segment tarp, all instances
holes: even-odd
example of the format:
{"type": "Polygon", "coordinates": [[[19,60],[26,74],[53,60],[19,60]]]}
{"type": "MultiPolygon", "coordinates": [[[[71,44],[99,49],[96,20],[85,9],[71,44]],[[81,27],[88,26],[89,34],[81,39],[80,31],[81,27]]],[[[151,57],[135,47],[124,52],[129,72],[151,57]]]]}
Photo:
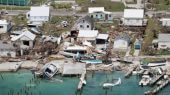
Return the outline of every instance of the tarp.
{"type": "Polygon", "coordinates": [[[11,5],[24,6],[29,4],[30,2],[30,0],[0,0],[0,4],[7,5],[11,5]]]}

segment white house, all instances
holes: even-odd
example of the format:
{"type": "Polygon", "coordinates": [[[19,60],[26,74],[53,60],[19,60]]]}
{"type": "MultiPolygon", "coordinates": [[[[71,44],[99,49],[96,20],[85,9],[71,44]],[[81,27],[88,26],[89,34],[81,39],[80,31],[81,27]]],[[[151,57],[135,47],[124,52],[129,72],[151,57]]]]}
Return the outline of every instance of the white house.
{"type": "Polygon", "coordinates": [[[124,12],[123,19],[122,17],[123,25],[128,26],[143,26],[144,24],[144,10],[142,9],[125,9],[124,12]]]}
{"type": "Polygon", "coordinates": [[[49,21],[50,15],[50,8],[47,6],[33,6],[35,7],[31,7],[30,11],[28,12],[26,16],[30,23],[32,22],[33,23],[38,23],[39,24],[43,22],[49,21]]]}
{"type": "Polygon", "coordinates": [[[11,39],[11,41],[16,42],[16,44],[20,45],[20,47],[21,47],[25,46],[29,48],[33,48],[33,46],[36,35],[27,30],[23,30],[25,31],[21,34],[17,36],[13,36],[11,39]]]}
{"type": "Polygon", "coordinates": [[[130,38],[127,34],[124,34],[117,36],[114,40],[113,48],[117,50],[120,50],[118,49],[123,50],[129,49],[128,48],[128,47],[130,43],[130,38]]]}
{"type": "Polygon", "coordinates": [[[170,49],[170,34],[162,33],[158,35],[158,49],[170,49]]]}
{"type": "Polygon", "coordinates": [[[0,42],[0,57],[16,57],[16,47],[14,47],[14,46],[11,42],[1,41],[0,42]]]}
{"type": "Polygon", "coordinates": [[[5,33],[9,31],[12,27],[12,26],[11,22],[9,22],[6,20],[0,20],[0,34],[3,33],[5,33]]]}
{"type": "Polygon", "coordinates": [[[104,7],[89,7],[88,10],[89,16],[92,18],[99,20],[113,20],[113,17],[111,12],[105,11],[104,7]]]}
{"type": "Polygon", "coordinates": [[[164,26],[166,27],[170,26],[170,18],[163,18],[159,21],[161,21],[163,27],[164,26]]]}
{"type": "Polygon", "coordinates": [[[81,41],[82,42],[87,41],[92,43],[93,44],[97,43],[96,42],[96,38],[98,35],[98,30],[79,30],[78,37],[77,36],[77,41],[81,41]]]}

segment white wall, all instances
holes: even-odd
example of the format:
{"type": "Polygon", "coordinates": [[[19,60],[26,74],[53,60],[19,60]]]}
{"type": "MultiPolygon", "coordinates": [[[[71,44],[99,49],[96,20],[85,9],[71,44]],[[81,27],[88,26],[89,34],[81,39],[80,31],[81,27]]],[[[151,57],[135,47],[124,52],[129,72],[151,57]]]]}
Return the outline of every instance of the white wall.
{"type": "Polygon", "coordinates": [[[49,21],[49,17],[47,16],[30,16],[29,19],[29,21],[36,22],[42,22],[49,21]]]}
{"type": "Polygon", "coordinates": [[[128,47],[128,42],[124,40],[120,40],[122,39],[114,41],[114,43],[113,48],[116,49],[127,49],[128,47]]]}
{"type": "Polygon", "coordinates": [[[163,20],[162,22],[162,26],[170,26],[170,20],[163,20]]]}
{"type": "Polygon", "coordinates": [[[0,33],[6,33],[8,31],[7,26],[6,24],[2,25],[1,23],[0,26],[0,27],[4,27],[2,28],[0,28],[0,33]]]}
{"type": "Polygon", "coordinates": [[[80,30],[91,30],[92,28],[91,24],[87,23],[87,21],[83,22],[81,22],[77,24],[77,29],[80,30]],[[81,28],[81,26],[82,26],[82,27],[81,28]],[[90,27],[87,27],[88,26],[90,27]]]}
{"type": "Polygon", "coordinates": [[[158,48],[161,49],[165,49],[170,48],[170,42],[159,42],[158,44],[158,48]]]}
{"type": "Polygon", "coordinates": [[[143,19],[125,19],[124,17],[123,22],[123,24],[129,26],[143,26],[143,19]]]}

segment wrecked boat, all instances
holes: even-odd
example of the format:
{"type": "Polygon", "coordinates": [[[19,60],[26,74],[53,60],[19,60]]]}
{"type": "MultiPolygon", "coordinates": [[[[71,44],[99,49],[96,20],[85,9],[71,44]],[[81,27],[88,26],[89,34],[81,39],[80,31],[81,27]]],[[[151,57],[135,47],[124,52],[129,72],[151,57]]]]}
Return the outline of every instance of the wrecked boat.
{"type": "Polygon", "coordinates": [[[103,88],[107,88],[112,87],[118,85],[122,84],[121,83],[121,78],[119,78],[116,82],[106,83],[103,84],[103,88]]]}
{"type": "Polygon", "coordinates": [[[50,63],[51,64],[47,64],[44,66],[43,75],[43,76],[48,78],[51,79],[58,71],[59,73],[59,70],[54,64],[50,63]]]}

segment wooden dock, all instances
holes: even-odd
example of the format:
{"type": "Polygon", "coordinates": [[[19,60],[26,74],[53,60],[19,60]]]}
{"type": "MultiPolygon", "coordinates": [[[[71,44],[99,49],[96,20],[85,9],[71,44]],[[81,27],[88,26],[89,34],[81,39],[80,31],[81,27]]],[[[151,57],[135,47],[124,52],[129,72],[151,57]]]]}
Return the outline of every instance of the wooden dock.
{"type": "Polygon", "coordinates": [[[86,69],[81,75],[79,84],[78,85],[78,86],[77,90],[81,90],[83,86],[85,79],[86,73],[86,69]]]}
{"type": "Polygon", "coordinates": [[[132,72],[137,68],[137,65],[131,68],[130,69],[125,75],[125,78],[128,78],[131,74],[132,76],[132,72]]]}
{"type": "Polygon", "coordinates": [[[153,85],[154,84],[166,74],[164,73],[162,73],[162,74],[155,78],[150,82],[150,85],[153,85]]]}
{"type": "Polygon", "coordinates": [[[170,80],[165,80],[161,85],[146,92],[145,91],[145,95],[150,95],[155,94],[161,90],[166,86],[167,86],[170,81],[170,80]]]}

